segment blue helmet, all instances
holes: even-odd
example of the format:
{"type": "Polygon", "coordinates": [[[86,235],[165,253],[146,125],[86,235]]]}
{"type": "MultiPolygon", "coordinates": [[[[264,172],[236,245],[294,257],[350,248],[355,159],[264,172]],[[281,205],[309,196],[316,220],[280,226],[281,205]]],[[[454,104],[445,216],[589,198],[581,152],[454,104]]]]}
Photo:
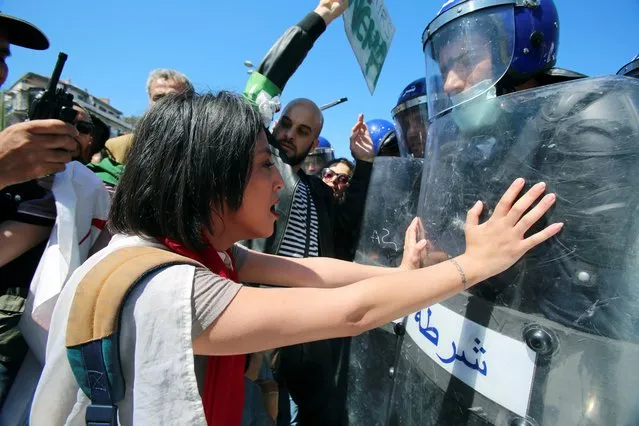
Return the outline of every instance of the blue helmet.
{"type": "Polygon", "coordinates": [[[332,146],[329,141],[325,138],[321,136],[318,137],[319,142],[316,148],[316,150],[321,149],[328,149],[332,150],[332,146]]]}
{"type": "Polygon", "coordinates": [[[396,105],[399,106],[407,102],[417,98],[421,99],[423,97],[425,100],[426,92],[426,85],[425,78],[422,77],[413,81],[408,85],[404,88],[399,97],[396,105]]]}
{"type": "Polygon", "coordinates": [[[488,92],[498,83],[513,87],[549,70],[556,64],[559,39],[559,17],[553,0],[448,0],[425,29],[422,39],[427,68],[427,88],[429,100],[429,115],[433,117],[446,110],[488,92]]]}
{"type": "Polygon", "coordinates": [[[392,157],[400,157],[401,155],[397,137],[397,132],[394,130],[392,130],[383,138],[377,151],[376,156],[383,157],[381,156],[392,157]]]}
{"type": "Polygon", "coordinates": [[[319,175],[324,167],[335,158],[332,146],[326,138],[319,136],[318,139],[318,144],[312,152],[308,154],[303,162],[301,167],[304,171],[306,173],[310,175],[319,175]]]}
{"type": "Polygon", "coordinates": [[[379,150],[382,141],[385,136],[390,132],[395,130],[394,125],[390,122],[386,120],[382,119],[373,119],[366,122],[368,129],[372,139],[376,155],[379,150]]]}
{"type": "Polygon", "coordinates": [[[630,62],[621,68],[616,74],[619,75],[639,78],[639,55],[635,56],[630,62]]]}
{"type": "Polygon", "coordinates": [[[392,111],[393,118],[397,132],[397,137],[401,156],[405,157],[409,156],[423,158],[428,128],[428,114],[426,90],[426,82],[425,78],[420,78],[410,83],[401,93],[395,107],[392,111]]]}

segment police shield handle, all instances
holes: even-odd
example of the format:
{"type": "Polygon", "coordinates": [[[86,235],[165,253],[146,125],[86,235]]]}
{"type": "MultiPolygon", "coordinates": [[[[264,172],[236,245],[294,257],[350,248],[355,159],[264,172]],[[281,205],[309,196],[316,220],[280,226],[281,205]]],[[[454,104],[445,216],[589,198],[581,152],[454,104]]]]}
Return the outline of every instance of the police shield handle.
{"type": "Polygon", "coordinates": [[[499,274],[507,269],[523,256],[526,252],[555,235],[562,229],[564,223],[555,223],[536,233],[524,239],[524,234],[546,213],[555,202],[556,198],[552,193],[544,196],[528,213],[523,214],[540,198],[547,186],[542,182],[536,184],[515,202],[525,183],[524,179],[518,177],[508,189],[498,203],[491,217],[483,223],[478,222],[483,209],[483,204],[479,201],[468,211],[465,229],[466,249],[463,257],[472,264],[468,266],[476,271],[480,271],[480,280],[499,274]]]}
{"type": "Polygon", "coordinates": [[[349,4],[349,0],[320,0],[314,12],[321,16],[325,22],[327,26],[334,20],[344,13],[344,11],[348,8],[349,4]]]}
{"type": "Polygon", "coordinates": [[[375,148],[367,126],[364,120],[364,115],[359,113],[358,120],[351,130],[350,141],[350,145],[351,153],[356,160],[370,162],[374,162],[375,152],[375,148]]]}
{"type": "Polygon", "coordinates": [[[394,35],[395,28],[386,9],[383,0],[352,0],[349,7],[344,13],[344,24],[346,34],[363,74],[371,95],[373,94],[394,35]]]}

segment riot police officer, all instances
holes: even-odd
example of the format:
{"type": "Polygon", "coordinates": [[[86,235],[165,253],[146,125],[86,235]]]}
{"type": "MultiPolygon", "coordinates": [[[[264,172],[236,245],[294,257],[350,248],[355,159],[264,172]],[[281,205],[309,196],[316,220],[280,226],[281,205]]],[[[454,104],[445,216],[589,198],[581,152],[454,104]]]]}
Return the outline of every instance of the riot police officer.
{"type": "Polygon", "coordinates": [[[524,175],[530,181],[542,179],[563,202],[548,214],[547,221],[566,220],[565,231],[477,291],[450,302],[450,306],[463,306],[467,318],[527,344],[537,361],[525,417],[505,410],[500,402],[478,396],[471,386],[450,384],[443,395],[433,396],[435,413],[430,412],[437,423],[462,424],[478,420],[475,414],[467,410],[469,400],[482,405],[482,420],[495,425],[508,418],[523,424],[635,424],[638,419],[633,400],[625,396],[639,389],[639,380],[622,372],[638,361],[639,264],[636,249],[639,238],[639,224],[636,220],[639,199],[634,188],[639,184],[636,170],[639,160],[639,85],[634,80],[615,77],[587,78],[582,74],[555,68],[559,43],[559,18],[553,0],[448,0],[427,27],[422,38],[427,67],[426,79],[430,125],[419,212],[425,223],[429,237],[438,249],[454,256],[464,245],[459,219],[464,208],[479,198],[493,209],[497,195],[512,176],[524,175]]]}
{"type": "Polygon", "coordinates": [[[397,105],[393,108],[392,113],[397,131],[400,152],[403,157],[409,156],[423,159],[428,129],[428,115],[425,78],[420,78],[407,85],[398,98],[397,105]]]}
{"type": "MultiPolygon", "coordinates": [[[[546,215],[547,222],[564,221],[567,227],[554,239],[536,249],[509,270],[489,280],[481,287],[441,303],[452,315],[464,315],[463,324],[452,330],[423,311],[403,320],[402,326],[375,330],[353,341],[353,378],[372,371],[388,373],[375,375],[377,393],[358,388],[358,380],[351,381],[356,392],[349,396],[349,414],[360,423],[394,425],[435,424],[449,425],[638,424],[639,415],[634,396],[639,389],[639,376],[629,373],[639,361],[639,256],[638,194],[639,138],[639,81],[620,77],[585,78],[584,74],[556,68],[559,40],[559,17],[553,0],[448,0],[427,27],[422,39],[426,63],[426,88],[429,123],[418,209],[432,247],[428,260],[464,251],[464,211],[479,198],[492,210],[502,189],[516,176],[525,176],[528,182],[543,180],[562,202],[546,215]],[[504,346],[479,347],[480,339],[493,332],[517,346],[520,355],[495,363],[504,346]],[[458,343],[464,339],[478,345],[440,353],[445,333],[451,333],[458,343]],[[512,379],[525,368],[531,373],[524,382],[512,379]],[[490,367],[480,373],[479,359],[490,367]],[[426,352],[434,346],[438,356],[426,352]],[[493,379],[504,372],[506,380],[493,379]]],[[[373,261],[388,251],[391,234],[380,238],[373,232],[380,227],[380,217],[394,217],[400,190],[388,195],[377,194],[374,211],[365,212],[358,255],[373,261]]],[[[370,185],[389,185],[398,167],[389,167],[383,176],[377,159],[370,185]]]]}
{"type": "Polygon", "coordinates": [[[319,136],[318,139],[319,141],[317,147],[310,153],[307,156],[302,164],[302,168],[307,175],[318,175],[326,165],[335,159],[334,151],[331,144],[326,138],[319,136]]]}

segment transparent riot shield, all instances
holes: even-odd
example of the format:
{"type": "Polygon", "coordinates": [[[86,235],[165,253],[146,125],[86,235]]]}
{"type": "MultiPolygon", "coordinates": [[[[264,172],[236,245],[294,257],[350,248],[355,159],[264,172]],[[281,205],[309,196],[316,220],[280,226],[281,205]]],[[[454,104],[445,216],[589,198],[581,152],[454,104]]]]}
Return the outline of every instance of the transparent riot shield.
{"type": "Polygon", "coordinates": [[[464,224],[467,210],[478,200],[484,201],[486,218],[515,177],[525,177],[528,186],[541,180],[557,195],[557,204],[531,233],[552,222],[565,222],[562,232],[526,255],[509,270],[457,296],[409,316],[395,367],[388,425],[639,425],[639,370],[639,164],[639,81],[614,76],[579,80],[493,98],[491,125],[459,126],[469,120],[460,119],[455,110],[435,120],[430,127],[418,210],[433,246],[453,257],[465,251],[464,224]]]}
{"type": "Polygon", "coordinates": [[[356,249],[355,262],[363,264],[389,266],[399,266],[403,254],[404,236],[408,226],[417,213],[417,206],[422,176],[423,160],[419,159],[392,157],[379,157],[375,159],[367,195],[366,206],[362,222],[359,241],[356,249]]]}
{"type": "MultiPolygon", "coordinates": [[[[405,232],[412,219],[416,216],[423,163],[422,159],[391,157],[377,157],[374,162],[355,260],[358,263],[387,266],[397,266],[401,263],[405,232]]],[[[348,425],[383,425],[387,423],[393,385],[393,376],[403,333],[400,319],[399,324],[391,323],[351,339],[350,346],[347,386],[347,407],[348,425]]]]}

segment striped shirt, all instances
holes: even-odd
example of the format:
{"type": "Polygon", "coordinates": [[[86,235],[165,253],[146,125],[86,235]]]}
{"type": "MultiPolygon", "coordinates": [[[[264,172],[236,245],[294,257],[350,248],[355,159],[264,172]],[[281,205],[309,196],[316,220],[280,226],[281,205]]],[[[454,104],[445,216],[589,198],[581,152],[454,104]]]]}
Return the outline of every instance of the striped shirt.
{"type": "Polygon", "coordinates": [[[318,218],[315,206],[312,197],[309,196],[309,190],[307,185],[302,181],[300,181],[294,195],[290,215],[280,248],[278,254],[283,256],[299,258],[305,257],[305,250],[308,245],[308,257],[319,257],[318,218]],[[307,216],[310,204],[310,226],[307,230],[307,216]]]}

